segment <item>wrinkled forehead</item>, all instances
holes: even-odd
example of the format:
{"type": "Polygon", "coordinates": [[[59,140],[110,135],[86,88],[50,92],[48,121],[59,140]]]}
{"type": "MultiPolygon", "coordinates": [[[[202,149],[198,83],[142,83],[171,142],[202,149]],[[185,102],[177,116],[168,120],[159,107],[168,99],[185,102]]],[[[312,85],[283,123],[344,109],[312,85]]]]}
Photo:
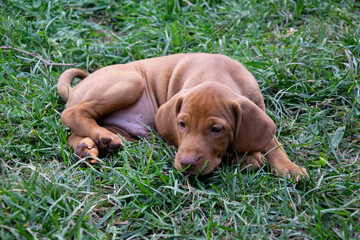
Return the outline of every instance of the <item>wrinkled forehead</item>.
{"type": "Polygon", "coordinates": [[[184,97],[180,111],[182,113],[189,113],[197,115],[200,117],[206,117],[210,115],[215,116],[221,117],[224,113],[224,111],[227,111],[228,106],[227,102],[225,98],[215,91],[194,91],[190,92],[184,97]]]}

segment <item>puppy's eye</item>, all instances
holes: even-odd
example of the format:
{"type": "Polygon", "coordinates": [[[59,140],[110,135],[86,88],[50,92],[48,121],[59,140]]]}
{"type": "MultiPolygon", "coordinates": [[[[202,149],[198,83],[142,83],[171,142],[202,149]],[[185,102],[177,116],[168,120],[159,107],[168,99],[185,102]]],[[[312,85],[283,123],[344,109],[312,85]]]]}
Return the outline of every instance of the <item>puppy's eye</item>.
{"type": "Polygon", "coordinates": [[[185,125],[184,120],[183,122],[182,120],[178,122],[179,127],[181,128],[185,128],[186,127],[186,123],[185,125]]]}
{"type": "Polygon", "coordinates": [[[214,133],[221,133],[223,130],[222,126],[218,125],[215,125],[211,127],[211,132],[214,133]]]}

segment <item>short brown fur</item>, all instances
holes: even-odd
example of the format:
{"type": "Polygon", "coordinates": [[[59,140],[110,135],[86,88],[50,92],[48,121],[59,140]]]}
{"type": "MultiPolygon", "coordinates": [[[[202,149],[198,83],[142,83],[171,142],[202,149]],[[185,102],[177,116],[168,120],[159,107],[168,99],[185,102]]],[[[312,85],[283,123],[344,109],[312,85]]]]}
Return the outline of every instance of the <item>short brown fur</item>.
{"type": "Polygon", "coordinates": [[[239,63],[222,55],[197,53],[195,54],[179,54],[137,61],[122,65],[114,65],[102,68],[90,75],[78,69],[70,69],[64,72],[59,79],[58,92],[67,103],[67,108],[61,115],[62,120],[73,132],[68,141],[79,157],[90,156],[91,162],[95,162],[100,150],[115,151],[122,147],[123,143],[118,133],[130,141],[142,137],[149,137],[150,133],[147,126],[158,131],[161,137],[178,148],[175,160],[175,168],[191,174],[209,174],[221,163],[221,159],[228,153],[232,156],[237,156],[246,161],[243,167],[250,164],[250,168],[258,168],[264,165],[263,152],[272,171],[281,177],[285,173],[288,177],[298,181],[307,174],[306,170],[292,163],[275,137],[275,123],[266,115],[263,97],[255,78],[239,63]],[[85,78],[77,85],[71,88],[70,83],[74,77],[85,78]]]}

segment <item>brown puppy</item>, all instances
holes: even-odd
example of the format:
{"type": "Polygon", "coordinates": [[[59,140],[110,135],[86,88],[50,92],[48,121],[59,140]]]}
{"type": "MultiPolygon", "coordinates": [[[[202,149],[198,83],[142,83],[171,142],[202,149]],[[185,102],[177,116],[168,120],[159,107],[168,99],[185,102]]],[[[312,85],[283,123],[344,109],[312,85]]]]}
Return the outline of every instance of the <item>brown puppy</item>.
{"type": "Polygon", "coordinates": [[[105,67],[89,75],[78,69],[69,69],[60,76],[58,87],[59,94],[67,103],[67,108],[61,115],[62,120],[73,132],[68,141],[79,157],[91,156],[97,157],[100,149],[115,151],[122,147],[123,143],[118,133],[129,140],[151,136],[148,127],[158,131],[161,137],[178,148],[174,167],[191,174],[208,174],[216,168],[227,153],[238,156],[240,161],[245,161],[245,165],[249,164],[253,167],[261,167],[264,163],[261,153],[265,154],[268,163],[273,172],[281,176],[286,173],[288,177],[298,180],[307,175],[306,170],[291,162],[282,147],[275,138],[275,123],[266,115],[263,97],[255,78],[239,63],[225,56],[200,53],[180,54],[137,61],[126,64],[105,67]],[[72,88],[69,83],[76,77],[85,79],[72,88]]]}

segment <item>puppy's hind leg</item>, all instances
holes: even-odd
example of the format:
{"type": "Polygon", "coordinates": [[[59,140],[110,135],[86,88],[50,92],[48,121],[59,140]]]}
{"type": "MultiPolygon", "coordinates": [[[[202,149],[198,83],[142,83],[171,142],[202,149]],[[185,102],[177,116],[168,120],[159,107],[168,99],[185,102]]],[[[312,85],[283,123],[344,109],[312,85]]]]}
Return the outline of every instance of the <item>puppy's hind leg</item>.
{"type": "Polygon", "coordinates": [[[68,139],[68,144],[74,149],[75,153],[75,155],[79,157],[80,158],[90,157],[89,162],[93,164],[94,163],[96,163],[96,158],[99,154],[99,150],[97,146],[93,140],[91,138],[87,137],[85,138],[78,136],[74,133],[72,133],[72,134],[68,139]]]}
{"type": "Polygon", "coordinates": [[[139,73],[128,69],[127,71],[115,70],[110,74],[94,74],[93,78],[93,82],[88,81],[87,83],[97,83],[102,81],[102,85],[95,86],[82,84],[81,88],[73,88],[72,94],[81,94],[85,96],[76,104],[71,103],[71,105],[61,115],[62,122],[70,128],[76,135],[85,138],[89,138],[94,142],[100,150],[105,149],[111,152],[121,148],[123,145],[122,139],[116,134],[103,127],[99,126],[98,121],[105,115],[111,113],[128,106],[138,101],[141,97],[145,89],[145,81],[139,73]]]}

